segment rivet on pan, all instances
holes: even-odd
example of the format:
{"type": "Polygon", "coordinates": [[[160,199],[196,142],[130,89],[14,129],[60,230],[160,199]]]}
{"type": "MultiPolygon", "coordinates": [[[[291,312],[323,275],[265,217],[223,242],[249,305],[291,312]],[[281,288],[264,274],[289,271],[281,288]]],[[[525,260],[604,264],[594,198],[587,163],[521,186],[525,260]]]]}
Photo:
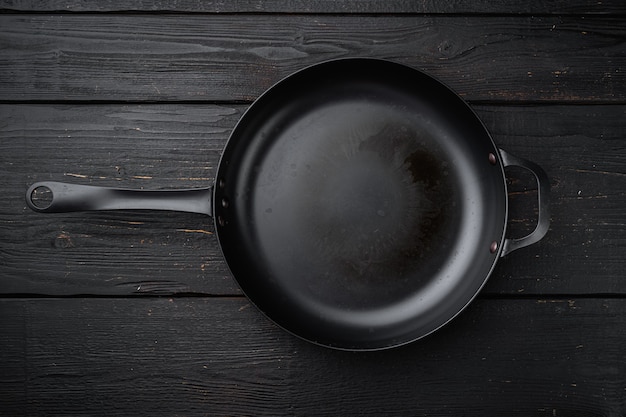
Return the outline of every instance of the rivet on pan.
{"type": "Polygon", "coordinates": [[[490,251],[491,253],[495,253],[497,251],[498,247],[498,243],[497,241],[493,241],[490,246],[490,251]]]}
{"type": "Polygon", "coordinates": [[[497,161],[496,157],[494,153],[489,153],[488,158],[490,164],[495,165],[496,165],[497,161]]]}
{"type": "Polygon", "coordinates": [[[221,190],[222,189],[224,188],[226,184],[225,185],[225,180],[222,178],[221,177],[218,181],[218,186],[221,190]]]}
{"type": "Polygon", "coordinates": [[[221,204],[223,208],[228,208],[229,206],[229,200],[225,197],[224,196],[221,200],[221,204]]]}
{"type": "Polygon", "coordinates": [[[226,221],[225,220],[222,216],[218,216],[217,219],[218,225],[223,227],[224,226],[226,225],[226,221]]]}

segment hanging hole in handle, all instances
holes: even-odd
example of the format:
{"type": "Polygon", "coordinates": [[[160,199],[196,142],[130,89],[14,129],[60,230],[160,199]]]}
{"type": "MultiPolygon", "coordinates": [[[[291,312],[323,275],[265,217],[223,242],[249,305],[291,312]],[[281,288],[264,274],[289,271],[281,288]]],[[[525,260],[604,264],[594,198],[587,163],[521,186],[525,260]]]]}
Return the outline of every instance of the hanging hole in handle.
{"type": "Polygon", "coordinates": [[[44,210],[50,207],[52,203],[53,197],[53,193],[51,189],[45,186],[40,186],[33,189],[29,197],[31,202],[34,207],[40,210],[44,210]]]}

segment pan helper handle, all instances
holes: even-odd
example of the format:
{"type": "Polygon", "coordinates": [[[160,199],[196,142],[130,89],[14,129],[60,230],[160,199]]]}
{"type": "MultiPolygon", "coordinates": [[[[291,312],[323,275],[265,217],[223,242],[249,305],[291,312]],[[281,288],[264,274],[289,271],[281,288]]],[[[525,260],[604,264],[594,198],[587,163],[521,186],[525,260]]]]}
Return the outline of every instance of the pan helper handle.
{"type": "Polygon", "coordinates": [[[180,190],[138,190],[82,185],[48,181],[35,183],[28,190],[26,194],[26,202],[29,208],[37,212],[46,213],[59,213],[81,211],[116,210],[165,210],[198,213],[212,215],[212,187],[180,190]],[[48,198],[38,198],[42,196],[48,198]]]}
{"type": "Polygon", "coordinates": [[[538,219],[536,228],[528,235],[520,238],[510,239],[505,239],[500,256],[503,256],[515,250],[534,244],[543,238],[546,234],[549,228],[550,222],[549,201],[550,193],[550,187],[549,180],[546,173],[541,167],[534,163],[521,158],[516,157],[500,149],[499,151],[504,167],[511,166],[516,166],[524,168],[528,170],[535,176],[538,186],[538,219]]]}

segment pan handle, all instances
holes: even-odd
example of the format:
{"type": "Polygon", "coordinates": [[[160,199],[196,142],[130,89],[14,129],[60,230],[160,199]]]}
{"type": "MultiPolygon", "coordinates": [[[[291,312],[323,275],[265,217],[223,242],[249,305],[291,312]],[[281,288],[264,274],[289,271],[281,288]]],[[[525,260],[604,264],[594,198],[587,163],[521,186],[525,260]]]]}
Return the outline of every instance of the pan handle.
{"type": "Polygon", "coordinates": [[[524,168],[533,173],[537,181],[538,187],[538,219],[536,228],[529,235],[519,238],[511,239],[505,238],[500,256],[504,256],[513,251],[530,245],[535,243],[542,239],[546,234],[549,228],[550,222],[549,202],[550,192],[550,186],[548,177],[544,170],[536,164],[530,161],[516,157],[508,153],[501,149],[499,149],[500,156],[504,167],[511,166],[516,166],[524,168]]]}
{"type": "Polygon", "coordinates": [[[136,190],[72,184],[59,182],[48,181],[32,184],[26,194],[26,202],[29,208],[39,213],[60,213],[80,211],[144,209],[151,210],[167,210],[197,213],[212,215],[212,187],[181,190],[136,190]],[[38,196],[47,195],[52,197],[43,202],[39,200],[38,196]]]}

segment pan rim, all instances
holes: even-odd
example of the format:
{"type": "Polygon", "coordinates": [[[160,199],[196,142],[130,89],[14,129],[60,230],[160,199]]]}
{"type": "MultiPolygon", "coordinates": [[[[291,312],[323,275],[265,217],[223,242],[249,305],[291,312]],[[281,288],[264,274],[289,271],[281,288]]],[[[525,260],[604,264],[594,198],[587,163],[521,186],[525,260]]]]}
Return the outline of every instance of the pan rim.
{"type": "Polygon", "coordinates": [[[235,280],[248,300],[272,322],[289,333],[301,339],[317,345],[338,350],[353,351],[378,351],[397,347],[412,343],[433,333],[449,323],[466,309],[479,294],[489,279],[500,257],[506,233],[509,207],[504,168],[499,151],[490,133],[481,119],[465,100],[447,85],[431,75],[423,71],[401,63],[375,58],[349,57],[325,61],[307,66],[283,78],[262,93],[249,107],[242,115],[234,127],[220,157],[213,193],[213,219],[220,252],[225,260],[231,275],[235,280]],[[290,79],[319,66],[340,64],[351,61],[369,65],[373,63],[398,66],[420,74],[446,90],[454,96],[457,104],[461,105],[470,113],[473,120],[479,123],[481,132],[493,148],[496,156],[495,168],[499,169],[498,177],[502,178],[503,208],[502,224],[498,228],[501,232],[497,240],[498,244],[489,269],[475,291],[454,314],[450,315],[442,322],[428,331],[416,336],[407,336],[402,340],[395,340],[391,343],[374,346],[358,346],[358,342],[351,346],[342,346],[320,341],[307,337],[288,327],[281,324],[279,320],[267,313],[243,287],[231,265],[233,261],[224,251],[223,240],[220,235],[222,228],[217,201],[218,199],[221,175],[229,164],[229,150],[241,126],[246,123],[247,115],[263,103],[264,99],[281,84],[290,79]]]}

